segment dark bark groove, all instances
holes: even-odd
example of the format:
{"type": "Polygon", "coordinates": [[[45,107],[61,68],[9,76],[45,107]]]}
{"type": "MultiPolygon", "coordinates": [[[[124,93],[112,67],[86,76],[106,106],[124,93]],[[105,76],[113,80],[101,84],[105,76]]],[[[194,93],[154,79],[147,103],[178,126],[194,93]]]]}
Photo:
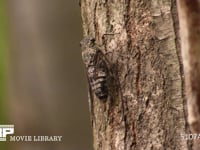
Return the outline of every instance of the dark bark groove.
{"type": "Polygon", "coordinates": [[[117,73],[119,85],[119,96],[114,98],[114,104],[108,99],[106,103],[101,103],[92,92],[94,100],[93,103],[94,116],[93,120],[94,150],[111,150],[156,149],[189,149],[187,141],[181,140],[180,134],[185,134],[188,130],[186,123],[184,108],[185,102],[183,90],[183,77],[182,66],[180,56],[180,48],[177,38],[178,23],[176,19],[176,12],[175,1],[163,0],[152,1],[146,0],[133,0],[119,1],[115,0],[97,1],[83,0],[81,8],[83,23],[83,30],[84,36],[92,36],[96,38],[98,44],[105,48],[103,52],[113,65],[117,67],[117,73]],[[95,19],[92,17],[95,13],[95,19]]]}

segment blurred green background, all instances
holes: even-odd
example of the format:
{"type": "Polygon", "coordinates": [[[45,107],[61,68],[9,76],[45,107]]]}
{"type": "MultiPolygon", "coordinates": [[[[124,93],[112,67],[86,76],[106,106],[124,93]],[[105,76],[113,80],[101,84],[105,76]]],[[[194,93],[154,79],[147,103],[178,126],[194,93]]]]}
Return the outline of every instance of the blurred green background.
{"type": "Polygon", "coordinates": [[[4,107],[1,105],[3,105],[3,101],[5,94],[5,50],[7,50],[7,33],[6,31],[7,27],[6,20],[5,7],[5,3],[4,1],[0,1],[0,16],[1,20],[0,27],[0,50],[1,48],[0,55],[0,104],[1,102],[0,109],[0,116],[1,122],[4,122],[5,120],[5,116],[4,118],[3,111],[4,107]]]}
{"type": "MultiPolygon", "coordinates": [[[[0,149],[23,150],[88,150],[92,150],[92,136],[89,115],[89,111],[87,99],[87,93],[84,69],[81,59],[81,51],[79,46],[79,42],[82,37],[82,33],[80,11],[78,1],[54,0],[1,0],[0,3],[0,90],[0,124],[15,124],[15,135],[63,135],[63,141],[59,143],[37,143],[17,142],[11,143],[7,142],[7,148],[0,147],[0,149]]],[[[4,145],[1,141],[0,146],[4,145]]]]}
{"type": "MultiPolygon", "coordinates": [[[[5,84],[6,77],[5,79],[6,74],[5,61],[5,56],[6,58],[5,52],[7,49],[7,31],[6,33],[7,26],[6,17],[5,2],[6,1],[2,0],[0,2],[0,35],[0,124],[5,124],[6,122],[6,109],[4,105],[5,96],[6,88],[5,84]]],[[[5,143],[0,143],[0,149],[5,149],[5,143]]]]}

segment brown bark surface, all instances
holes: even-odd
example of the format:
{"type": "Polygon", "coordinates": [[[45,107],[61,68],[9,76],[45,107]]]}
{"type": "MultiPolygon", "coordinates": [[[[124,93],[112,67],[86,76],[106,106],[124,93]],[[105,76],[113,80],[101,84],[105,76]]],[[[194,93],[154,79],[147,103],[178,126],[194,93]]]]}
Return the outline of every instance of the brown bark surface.
{"type": "Polygon", "coordinates": [[[93,125],[94,147],[95,150],[132,150],[151,149],[155,150],[168,149],[181,149],[187,150],[191,147],[189,142],[181,139],[180,135],[188,133],[188,128],[186,122],[186,113],[185,106],[183,74],[180,53],[180,48],[178,39],[178,25],[176,9],[176,2],[167,0],[114,0],[110,1],[106,0],[81,0],[81,9],[83,24],[83,32],[84,36],[88,36],[95,37],[98,44],[104,47],[103,51],[112,65],[116,66],[116,73],[118,78],[119,86],[118,96],[114,97],[113,104],[109,99],[104,103],[100,102],[96,96],[92,93],[94,99],[90,100],[92,113],[91,117],[93,125]]]}
{"type": "MultiPolygon", "coordinates": [[[[199,43],[200,43],[200,2],[197,0],[192,1],[184,0],[179,0],[181,1],[176,1],[178,2],[180,26],[181,44],[182,53],[183,59],[184,69],[186,85],[186,90],[188,102],[187,101],[188,111],[188,121],[192,131],[193,135],[195,134],[199,134],[200,132],[200,77],[200,58],[200,50],[199,52],[200,47],[199,43]]],[[[193,137],[194,141],[194,148],[195,150],[199,150],[200,148],[200,144],[199,139],[194,139],[193,137]]]]}

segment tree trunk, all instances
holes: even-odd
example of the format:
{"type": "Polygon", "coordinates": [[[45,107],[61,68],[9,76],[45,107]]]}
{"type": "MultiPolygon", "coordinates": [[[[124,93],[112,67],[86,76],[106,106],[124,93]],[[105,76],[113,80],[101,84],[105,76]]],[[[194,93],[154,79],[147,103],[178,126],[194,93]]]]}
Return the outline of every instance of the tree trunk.
{"type": "Polygon", "coordinates": [[[191,149],[191,142],[181,139],[181,135],[189,133],[189,131],[186,120],[187,116],[185,104],[184,85],[182,65],[182,61],[180,55],[180,51],[178,29],[178,23],[176,5],[175,0],[127,0],[123,1],[113,0],[111,1],[105,0],[83,0],[80,2],[83,24],[83,33],[85,37],[88,36],[95,37],[97,44],[103,47],[102,51],[113,66],[116,66],[115,73],[117,76],[117,82],[119,82],[118,93],[113,100],[109,99],[105,102],[101,102],[91,90],[92,97],[90,101],[91,116],[93,128],[94,146],[94,150],[111,150],[156,149],[191,149]]]}
{"type": "MultiPolygon", "coordinates": [[[[200,33],[199,35],[200,29],[200,2],[196,0],[192,1],[193,2],[186,0],[180,0],[178,4],[179,12],[180,25],[181,43],[182,50],[183,60],[185,75],[187,99],[188,99],[187,105],[188,107],[188,120],[193,136],[200,133],[200,78],[199,80],[200,74],[200,65],[199,61],[200,55],[200,50],[199,52],[200,47],[199,42],[200,44],[200,33]]],[[[194,148],[195,150],[199,150],[200,148],[200,144],[199,140],[200,136],[196,139],[191,137],[194,141],[194,148]]]]}

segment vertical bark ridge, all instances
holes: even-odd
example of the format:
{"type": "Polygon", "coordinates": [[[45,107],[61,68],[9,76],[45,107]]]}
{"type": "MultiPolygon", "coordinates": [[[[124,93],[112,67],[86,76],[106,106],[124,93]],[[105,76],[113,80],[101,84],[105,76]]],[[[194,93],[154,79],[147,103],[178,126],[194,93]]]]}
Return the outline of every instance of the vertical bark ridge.
{"type": "MultiPolygon", "coordinates": [[[[111,62],[111,64],[115,65],[121,91],[121,97],[116,97],[114,105],[108,101],[103,104],[98,101],[98,99],[94,98],[94,113],[97,119],[93,127],[94,135],[94,145],[99,147],[94,149],[111,150],[154,149],[187,149],[187,141],[180,141],[180,134],[185,132],[185,120],[183,106],[182,80],[181,76],[179,59],[176,51],[175,34],[173,20],[173,16],[171,8],[174,3],[168,0],[125,0],[109,0],[103,1],[98,1],[98,5],[96,11],[96,21],[98,24],[99,35],[97,42],[104,47],[103,51],[111,62]],[[114,34],[102,38],[104,34],[109,32],[114,34]],[[100,134],[106,137],[101,136],[101,140],[98,136],[100,134]]],[[[93,5],[89,5],[81,11],[83,14],[93,5]]],[[[84,31],[91,27],[83,26],[84,31]]]]}
{"type": "MultiPolygon", "coordinates": [[[[171,11],[173,19],[174,30],[175,36],[176,50],[178,58],[180,69],[181,79],[182,95],[183,105],[184,117],[185,119],[186,121],[187,119],[188,116],[187,111],[187,105],[185,91],[185,81],[184,77],[183,62],[181,53],[180,36],[179,31],[180,31],[178,15],[177,5],[176,0],[171,0],[172,5],[171,6],[171,11]]],[[[189,128],[189,124],[185,121],[185,129],[185,133],[190,134],[191,132],[189,128]]],[[[187,148],[190,150],[192,149],[192,141],[188,140],[187,141],[187,148]]]]}

